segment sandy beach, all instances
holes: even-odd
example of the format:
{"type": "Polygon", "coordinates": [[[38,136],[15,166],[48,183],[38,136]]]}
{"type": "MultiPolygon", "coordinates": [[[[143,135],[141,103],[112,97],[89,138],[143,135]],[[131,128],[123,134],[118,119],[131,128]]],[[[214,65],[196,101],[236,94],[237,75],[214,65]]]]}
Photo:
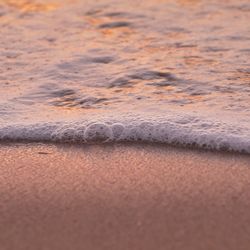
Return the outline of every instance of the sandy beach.
{"type": "Polygon", "coordinates": [[[99,249],[132,249],[136,250],[143,249],[200,249],[236,250],[250,249],[250,157],[246,155],[189,150],[150,145],[65,146],[49,144],[1,144],[0,151],[0,241],[1,250],[28,250],[99,249]]]}

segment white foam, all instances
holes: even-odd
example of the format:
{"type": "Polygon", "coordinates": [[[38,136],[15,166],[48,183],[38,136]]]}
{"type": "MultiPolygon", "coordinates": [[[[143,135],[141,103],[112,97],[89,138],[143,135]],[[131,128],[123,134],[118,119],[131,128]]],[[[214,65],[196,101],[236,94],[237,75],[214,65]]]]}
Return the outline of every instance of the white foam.
{"type": "Polygon", "coordinates": [[[162,116],[133,116],[129,115],[115,118],[110,116],[102,117],[86,117],[83,121],[65,122],[27,124],[14,124],[6,126],[0,124],[0,141],[29,141],[44,142],[77,143],[84,144],[89,143],[126,142],[151,142],[187,146],[217,150],[223,150],[250,153],[250,127],[243,123],[237,124],[230,122],[209,119],[192,115],[168,115],[162,116]]]}

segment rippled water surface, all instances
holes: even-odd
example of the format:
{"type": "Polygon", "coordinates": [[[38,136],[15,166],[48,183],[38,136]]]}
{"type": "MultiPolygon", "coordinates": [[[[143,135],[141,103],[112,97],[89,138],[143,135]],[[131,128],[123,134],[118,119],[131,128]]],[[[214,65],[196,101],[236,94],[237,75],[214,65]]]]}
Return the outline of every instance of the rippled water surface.
{"type": "MultiPolygon", "coordinates": [[[[172,140],[181,143],[193,143],[213,147],[226,147],[236,150],[240,148],[250,152],[250,4],[248,0],[224,0],[220,1],[184,0],[126,0],[122,1],[58,0],[30,1],[26,0],[0,0],[0,120],[0,138],[27,138],[21,130],[31,131],[36,127],[43,131],[49,125],[53,127],[48,133],[47,138],[56,138],[54,131],[66,126],[79,133],[79,126],[84,125],[86,129],[90,124],[97,122],[109,126],[118,122],[127,132],[122,138],[145,139],[145,131],[161,126],[165,133],[151,136],[151,140],[172,142],[168,136],[174,132],[177,136],[172,140]],[[146,122],[151,124],[139,129],[140,133],[132,136],[131,125],[134,129],[146,122]],[[191,134],[193,139],[186,138],[191,134]]],[[[111,129],[111,134],[106,134],[103,138],[115,138],[115,132],[111,129]]],[[[31,134],[29,138],[45,138],[41,136],[31,134]]],[[[94,130],[98,135],[106,133],[94,130]]]]}

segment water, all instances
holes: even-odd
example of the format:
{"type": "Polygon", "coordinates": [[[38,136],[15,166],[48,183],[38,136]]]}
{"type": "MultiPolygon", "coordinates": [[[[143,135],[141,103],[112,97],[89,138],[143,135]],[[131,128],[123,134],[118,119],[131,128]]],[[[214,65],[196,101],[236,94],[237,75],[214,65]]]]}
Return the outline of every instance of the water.
{"type": "Polygon", "coordinates": [[[92,142],[133,141],[158,142],[250,153],[250,61],[250,4],[248,0],[235,1],[231,0],[213,1],[191,0],[128,0],[120,1],[102,0],[98,1],[82,0],[48,0],[44,1],[0,0],[0,140],[51,141],[87,143],[92,142]]]}

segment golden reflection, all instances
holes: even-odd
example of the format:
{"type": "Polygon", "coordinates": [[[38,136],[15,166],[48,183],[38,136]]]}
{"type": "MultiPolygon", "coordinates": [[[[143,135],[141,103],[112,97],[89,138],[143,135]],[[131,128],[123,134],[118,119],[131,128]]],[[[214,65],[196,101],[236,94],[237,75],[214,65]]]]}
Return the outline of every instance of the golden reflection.
{"type": "Polygon", "coordinates": [[[39,3],[34,1],[28,0],[0,0],[0,4],[2,2],[5,4],[9,5],[9,6],[17,9],[24,12],[35,12],[46,11],[50,11],[56,9],[58,5],[54,3],[39,3]]]}
{"type": "Polygon", "coordinates": [[[198,4],[202,1],[200,0],[177,0],[178,3],[185,6],[193,6],[198,4]]]}
{"type": "Polygon", "coordinates": [[[236,80],[238,80],[243,83],[245,84],[245,83],[249,85],[250,85],[250,73],[249,71],[239,70],[235,72],[234,73],[232,78],[236,80]]]}
{"type": "Polygon", "coordinates": [[[218,61],[211,59],[207,59],[197,56],[186,56],[188,57],[184,57],[184,61],[186,65],[193,67],[199,66],[202,65],[214,65],[218,64],[218,61]]]}

